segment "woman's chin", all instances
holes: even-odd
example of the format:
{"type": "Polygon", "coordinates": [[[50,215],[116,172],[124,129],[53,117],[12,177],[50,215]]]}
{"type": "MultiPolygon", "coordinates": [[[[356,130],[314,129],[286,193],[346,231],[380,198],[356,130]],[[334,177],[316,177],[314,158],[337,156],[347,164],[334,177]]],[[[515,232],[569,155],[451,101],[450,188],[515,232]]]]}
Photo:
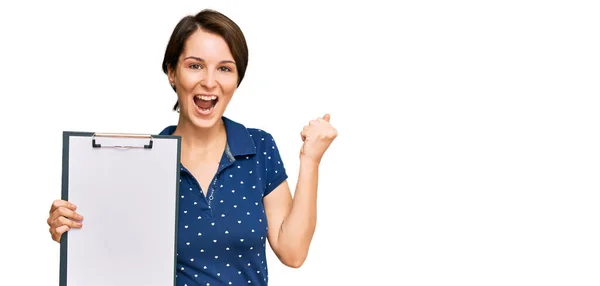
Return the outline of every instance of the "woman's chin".
{"type": "Polygon", "coordinates": [[[214,117],[208,118],[193,118],[192,121],[193,125],[197,128],[205,129],[209,129],[215,126],[220,118],[221,117],[215,116],[214,117]]]}
{"type": "Polygon", "coordinates": [[[216,125],[221,118],[219,110],[213,107],[209,110],[201,110],[197,107],[191,115],[190,118],[192,122],[195,127],[200,128],[206,129],[207,128],[211,128],[216,125]]]}

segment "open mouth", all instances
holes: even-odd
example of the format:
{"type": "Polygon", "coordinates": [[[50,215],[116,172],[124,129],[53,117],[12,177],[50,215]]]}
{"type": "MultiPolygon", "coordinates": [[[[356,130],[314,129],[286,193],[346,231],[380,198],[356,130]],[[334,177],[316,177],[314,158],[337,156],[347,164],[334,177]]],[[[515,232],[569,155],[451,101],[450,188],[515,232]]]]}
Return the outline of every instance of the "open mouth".
{"type": "Polygon", "coordinates": [[[215,95],[196,95],[194,98],[194,102],[199,109],[203,112],[210,112],[214,108],[218,101],[218,97],[215,95]]]}

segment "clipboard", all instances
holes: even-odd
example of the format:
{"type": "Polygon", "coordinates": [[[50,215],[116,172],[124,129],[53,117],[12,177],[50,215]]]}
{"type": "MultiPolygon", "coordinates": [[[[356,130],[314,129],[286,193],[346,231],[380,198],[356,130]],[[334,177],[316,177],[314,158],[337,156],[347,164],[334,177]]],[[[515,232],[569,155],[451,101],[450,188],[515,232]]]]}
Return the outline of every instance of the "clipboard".
{"type": "Polygon", "coordinates": [[[84,218],[82,228],[69,230],[63,234],[60,243],[60,265],[59,286],[175,285],[176,278],[177,224],[180,171],[181,141],[179,136],[103,133],[63,131],[62,186],[61,198],[77,205],[77,210],[84,218]]]}

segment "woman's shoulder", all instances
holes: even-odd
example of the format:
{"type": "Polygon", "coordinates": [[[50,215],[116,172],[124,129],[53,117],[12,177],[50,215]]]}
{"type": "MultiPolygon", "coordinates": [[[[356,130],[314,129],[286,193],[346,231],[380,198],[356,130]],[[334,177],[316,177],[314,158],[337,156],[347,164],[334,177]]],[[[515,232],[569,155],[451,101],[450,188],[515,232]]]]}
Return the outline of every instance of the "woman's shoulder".
{"type": "Polygon", "coordinates": [[[264,145],[264,143],[270,143],[275,141],[274,137],[269,131],[259,127],[253,126],[246,126],[245,124],[238,122],[226,117],[223,117],[227,127],[234,133],[233,131],[236,130],[241,133],[242,129],[248,136],[252,138],[255,144],[260,145],[264,145]]]}
{"type": "Polygon", "coordinates": [[[269,132],[263,129],[254,127],[249,127],[251,128],[246,128],[250,136],[256,141],[265,141],[267,140],[272,141],[274,140],[273,135],[269,132]]]}

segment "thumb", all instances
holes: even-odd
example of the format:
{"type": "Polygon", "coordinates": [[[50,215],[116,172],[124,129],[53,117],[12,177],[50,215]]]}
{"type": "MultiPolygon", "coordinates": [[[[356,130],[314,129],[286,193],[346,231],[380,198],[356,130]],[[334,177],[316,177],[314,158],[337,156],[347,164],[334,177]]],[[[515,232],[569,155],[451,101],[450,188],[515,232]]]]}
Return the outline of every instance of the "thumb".
{"type": "Polygon", "coordinates": [[[325,121],[330,122],[330,114],[325,114],[325,116],[323,118],[325,121]]]}

